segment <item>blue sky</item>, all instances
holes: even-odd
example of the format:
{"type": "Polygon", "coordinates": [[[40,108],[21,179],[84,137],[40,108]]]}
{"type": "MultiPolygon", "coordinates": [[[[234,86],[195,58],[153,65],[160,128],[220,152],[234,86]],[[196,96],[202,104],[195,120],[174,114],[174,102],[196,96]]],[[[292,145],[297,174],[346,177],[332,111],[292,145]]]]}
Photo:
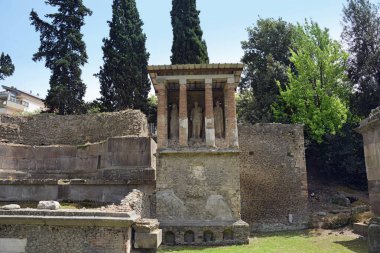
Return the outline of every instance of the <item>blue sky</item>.
{"type": "MultiPolygon", "coordinates": [[[[259,17],[266,18],[276,18],[281,17],[285,20],[293,23],[302,22],[307,18],[311,18],[322,26],[330,29],[331,35],[334,39],[340,40],[342,13],[342,8],[346,1],[341,0],[234,0],[198,0],[197,5],[201,13],[200,17],[205,39],[207,43],[211,63],[240,62],[243,53],[240,42],[247,39],[246,27],[253,25],[259,17]]],[[[0,0],[0,52],[4,52],[10,55],[16,67],[14,75],[0,82],[0,85],[12,85],[24,91],[33,91],[33,94],[39,93],[43,98],[49,88],[49,81],[50,71],[44,67],[44,62],[34,62],[31,58],[39,46],[39,35],[30,24],[29,13],[33,8],[41,16],[55,11],[49,6],[45,5],[43,0],[0,0]]],[[[112,0],[84,0],[85,5],[93,11],[93,15],[86,18],[86,24],[82,30],[87,47],[89,58],[88,63],[82,68],[83,72],[82,77],[87,86],[87,90],[85,100],[92,100],[99,97],[99,82],[92,74],[97,73],[102,63],[102,38],[108,36],[108,27],[107,20],[111,19],[111,8],[112,0]]],[[[170,20],[171,0],[137,0],[138,9],[144,24],[143,29],[147,36],[147,48],[150,54],[149,64],[170,64],[172,33],[170,20]]]]}

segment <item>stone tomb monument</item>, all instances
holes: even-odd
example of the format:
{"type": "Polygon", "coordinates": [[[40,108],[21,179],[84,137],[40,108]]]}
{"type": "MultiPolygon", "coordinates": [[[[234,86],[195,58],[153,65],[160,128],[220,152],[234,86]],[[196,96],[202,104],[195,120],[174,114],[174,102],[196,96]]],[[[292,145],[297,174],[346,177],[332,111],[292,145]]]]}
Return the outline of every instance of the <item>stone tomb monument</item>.
{"type": "Polygon", "coordinates": [[[362,121],[357,131],[363,135],[364,145],[364,149],[368,182],[368,186],[371,208],[375,216],[372,220],[368,230],[369,252],[372,253],[376,253],[380,252],[380,107],[373,110],[368,118],[362,121]]]}
{"type": "Polygon", "coordinates": [[[249,229],[248,224],[241,220],[240,178],[238,134],[237,126],[235,93],[243,68],[242,64],[204,64],[200,65],[175,65],[149,66],[148,70],[158,97],[157,138],[158,144],[157,159],[156,204],[156,215],[164,232],[164,244],[193,244],[220,245],[227,244],[248,243],[249,229]]]}

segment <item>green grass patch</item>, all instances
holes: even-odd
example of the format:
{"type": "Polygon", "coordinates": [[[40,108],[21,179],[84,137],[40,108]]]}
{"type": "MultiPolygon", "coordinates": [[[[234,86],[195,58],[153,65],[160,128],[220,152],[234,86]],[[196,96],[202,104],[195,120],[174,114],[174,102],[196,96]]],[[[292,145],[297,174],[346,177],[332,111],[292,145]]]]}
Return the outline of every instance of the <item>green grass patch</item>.
{"type": "Polygon", "coordinates": [[[262,234],[251,237],[249,245],[222,247],[168,247],[162,246],[159,250],[160,253],[172,252],[187,253],[261,253],[364,253],[368,252],[367,241],[351,233],[346,231],[341,235],[339,231],[313,230],[309,230],[305,231],[288,232],[278,233],[262,234]]]}

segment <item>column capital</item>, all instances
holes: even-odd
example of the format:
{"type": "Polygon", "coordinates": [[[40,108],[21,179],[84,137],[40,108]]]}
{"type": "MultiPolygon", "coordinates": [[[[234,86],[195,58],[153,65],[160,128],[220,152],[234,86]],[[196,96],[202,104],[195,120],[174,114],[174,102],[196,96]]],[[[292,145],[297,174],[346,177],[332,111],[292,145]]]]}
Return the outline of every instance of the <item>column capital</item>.
{"type": "Polygon", "coordinates": [[[227,78],[227,84],[235,84],[235,78],[234,77],[231,77],[227,78]]]}
{"type": "Polygon", "coordinates": [[[187,79],[186,78],[183,78],[179,79],[179,84],[182,85],[186,85],[187,83],[187,79]]]}
{"type": "Polygon", "coordinates": [[[207,85],[211,84],[212,86],[212,83],[213,79],[211,78],[206,78],[205,81],[206,86],[207,85]]]}

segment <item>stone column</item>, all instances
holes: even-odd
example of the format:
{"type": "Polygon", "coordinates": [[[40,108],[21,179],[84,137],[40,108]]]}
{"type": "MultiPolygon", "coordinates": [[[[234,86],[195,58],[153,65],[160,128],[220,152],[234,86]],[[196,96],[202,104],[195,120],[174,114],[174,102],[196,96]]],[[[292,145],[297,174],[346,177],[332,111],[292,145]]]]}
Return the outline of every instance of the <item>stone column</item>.
{"type": "Polygon", "coordinates": [[[377,108],[373,110],[368,118],[362,121],[357,131],[363,135],[364,146],[364,150],[368,183],[369,198],[371,206],[371,209],[375,217],[371,221],[368,229],[368,233],[369,253],[376,253],[380,252],[380,151],[380,107],[377,108]]]}
{"type": "Polygon", "coordinates": [[[205,129],[206,145],[210,147],[215,147],[215,130],[214,121],[213,102],[212,83],[212,79],[206,79],[205,82],[205,129]]]}
{"type": "Polygon", "coordinates": [[[228,143],[230,148],[231,147],[238,147],[238,132],[237,123],[236,110],[235,91],[236,87],[235,80],[234,78],[228,78],[227,84],[226,85],[224,89],[225,104],[226,130],[225,129],[226,135],[226,140],[228,143]]]}
{"type": "Polygon", "coordinates": [[[179,145],[182,147],[187,147],[188,145],[188,126],[187,97],[187,92],[186,79],[180,79],[179,83],[180,87],[179,102],[179,145]]]}
{"type": "Polygon", "coordinates": [[[157,93],[158,100],[157,111],[157,147],[160,148],[167,148],[168,144],[168,116],[167,95],[167,90],[166,85],[163,83],[155,86],[157,93]]]}

